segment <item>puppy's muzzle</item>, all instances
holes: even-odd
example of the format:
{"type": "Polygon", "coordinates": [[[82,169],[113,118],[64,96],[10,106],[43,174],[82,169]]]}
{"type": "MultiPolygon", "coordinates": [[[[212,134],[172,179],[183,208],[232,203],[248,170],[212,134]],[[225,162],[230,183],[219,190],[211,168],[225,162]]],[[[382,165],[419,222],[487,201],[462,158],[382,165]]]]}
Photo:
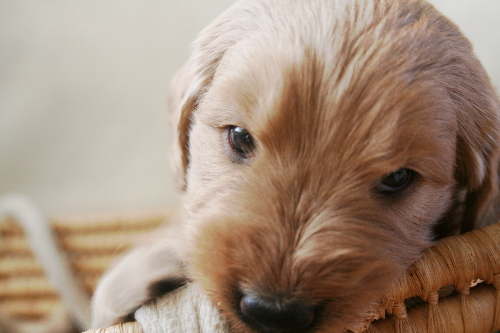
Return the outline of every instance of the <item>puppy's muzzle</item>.
{"type": "Polygon", "coordinates": [[[315,307],[310,303],[293,300],[278,296],[274,297],[264,297],[257,294],[245,294],[240,301],[240,312],[244,321],[251,326],[263,333],[300,332],[305,332],[311,325],[314,319],[315,307]]]}

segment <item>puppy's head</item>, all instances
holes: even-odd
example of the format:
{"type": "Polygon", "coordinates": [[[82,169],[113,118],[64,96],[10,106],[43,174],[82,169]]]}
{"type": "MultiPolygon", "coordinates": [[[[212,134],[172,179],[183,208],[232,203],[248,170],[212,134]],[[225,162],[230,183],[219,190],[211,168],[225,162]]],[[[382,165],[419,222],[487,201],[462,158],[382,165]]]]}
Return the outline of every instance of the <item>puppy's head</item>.
{"type": "Polygon", "coordinates": [[[311,330],[341,332],[361,318],[371,302],[376,301],[435,238],[470,229],[485,219],[497,191],[499,105],[485,72],[472,53],[470,45],[456,27],[422,1],[301,1],[241,1],[202,33],[189,63],[174,82],[168,105],[179,130],[175,148],[178,176],[186,193],[187,220],[185,256],[191,277],[200,283],[233,326],[243,332],[303,332],[311,330]]]}

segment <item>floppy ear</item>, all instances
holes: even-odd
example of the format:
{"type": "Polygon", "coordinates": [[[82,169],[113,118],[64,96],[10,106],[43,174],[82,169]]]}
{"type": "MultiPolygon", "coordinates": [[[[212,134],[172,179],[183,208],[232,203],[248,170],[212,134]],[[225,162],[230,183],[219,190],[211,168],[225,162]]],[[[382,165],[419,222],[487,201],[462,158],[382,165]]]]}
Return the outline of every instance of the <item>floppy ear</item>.
{"type": "Polygon", "coordinates": [[[452,65],[453,71],[449,77],[448,90],[456,109],[458,126],[457,141],[457,156],[455,176],[460,188],[464,189],[466,193],[463,204],[463,218],[461,226],[462,233],[492,222],[497,222],[496,206],[499,186],[498,172],[500,151],[500,122],[499,118],[500,110],[499,100],[487,74],[478,60],[474,55],[470,44],[461,34],[455,44],[457,53],[456,62],[452,65]]]}
{"type": "Polygon", "coordinates": [[[251,31],[256,29],[263,18],[262,7],[259,1],[240,2],[225,12],[210,25],[202,31],[194,43],[191,57],[186,64],[174,77],[171,83],[167,99],[167,106],[169,113],[169,119],[173,135],[172,140],[171,156],[172,166],[179,189],[184,190],[186,183],[185,175],[189,164],[189,132],[193,113],[211,84],[219,63],[228,49],[242,39],[251,31]]]}
{"type": "Polygon", "coordinates": [[[457,140],[457,150],[456,177],[459,184],[466,189],[466,195],[464,203],[464,214],[461,229],[462,233],[490,223],[496,222],[496,210],[499,182],[498,175],[499,157],[500,153],[499,130],[500,124],[498,118],[500,107],[489,81],[483,81],[482,84],[471,88],[468,92],[473,100],[468,105],[465,101],[466,96],[456,94],[456,98],[462,107],[463,114],[459,116],[459,128],[457,140]]]}

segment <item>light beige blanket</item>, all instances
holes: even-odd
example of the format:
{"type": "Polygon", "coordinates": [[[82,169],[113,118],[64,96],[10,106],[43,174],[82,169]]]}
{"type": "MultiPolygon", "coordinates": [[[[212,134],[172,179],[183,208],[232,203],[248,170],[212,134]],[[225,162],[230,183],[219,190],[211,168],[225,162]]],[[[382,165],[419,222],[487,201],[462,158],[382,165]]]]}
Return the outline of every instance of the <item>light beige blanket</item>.
{"type": "Polygon", "coordinates": [[[160,298],[146,306],[141,307],[135,314],[136,319],[145,333],[229,333],[226,323],[220,318],[218,311],[211,304],[208,298],[200,289],[196,284],[190,284],[160,298]]]}

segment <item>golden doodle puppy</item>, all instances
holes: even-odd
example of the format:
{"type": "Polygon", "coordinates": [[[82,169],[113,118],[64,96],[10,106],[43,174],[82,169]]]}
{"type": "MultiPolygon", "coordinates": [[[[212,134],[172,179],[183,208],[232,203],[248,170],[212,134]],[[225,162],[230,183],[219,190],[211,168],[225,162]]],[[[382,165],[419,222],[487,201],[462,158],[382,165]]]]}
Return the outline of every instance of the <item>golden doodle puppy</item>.
{"type": "Polygon", "coordinates": [[[362,318],[370,303],[379,299],[397,278],[437,238],[470,230],[497,220],[500,104],[489,79],[460,30],[424,0],[241,0],[200,33],[190,60],[173,81],[168,104],[176,130],[174,159],[185,198],[185,210],[180,219],[129,253],[103,278],[94,298],[94,326],[104,326],[124,320],[141,304],[190,280],[203,288],[235,332],[342,332],[362,318]]]}

